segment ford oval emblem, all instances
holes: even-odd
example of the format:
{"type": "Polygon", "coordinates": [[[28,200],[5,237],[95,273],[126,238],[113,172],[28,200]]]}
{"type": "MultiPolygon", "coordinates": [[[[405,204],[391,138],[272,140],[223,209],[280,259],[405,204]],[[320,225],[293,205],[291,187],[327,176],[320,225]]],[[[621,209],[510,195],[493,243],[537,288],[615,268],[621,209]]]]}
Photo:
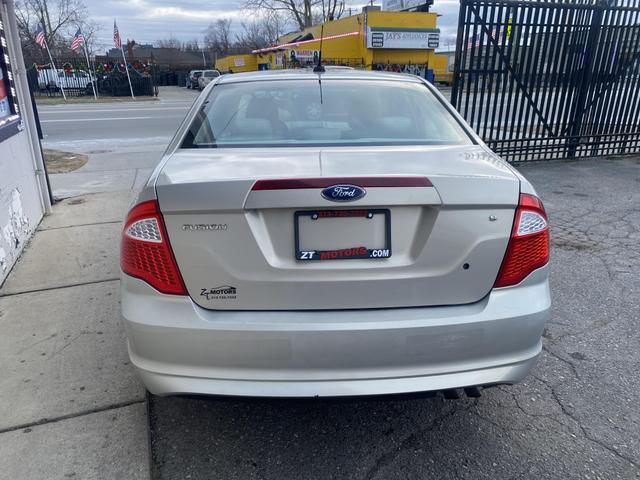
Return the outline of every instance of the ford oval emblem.
{"type": "Polygon", "coordinates": [[[347,184],[337,184],[324,188],[321,193],[324,198],[331,201],[342,202],[354,201],[363,197],[367,194],[364,188],[355,185],[347,184]]]}

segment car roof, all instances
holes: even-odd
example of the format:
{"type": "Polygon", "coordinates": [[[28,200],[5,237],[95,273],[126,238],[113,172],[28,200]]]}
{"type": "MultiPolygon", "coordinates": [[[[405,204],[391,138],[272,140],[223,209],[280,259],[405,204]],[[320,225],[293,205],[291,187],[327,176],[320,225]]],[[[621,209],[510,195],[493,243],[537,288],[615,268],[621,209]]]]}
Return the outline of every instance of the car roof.
{"type": "Polygon", "coordinates": [[[375,80],[386,80],[416,82],[422,82],[418,76],[380,71],[372,71],[349,69],[332,69],[328,68],[325,72],[319,73],[315,72],[311,69],[295,69],[273,70],[247,72],[222,75],[217,83],[221,84],[247,82],[277,80],[299,80],[321,77],[321,78],[344,79],[375,80]]]}

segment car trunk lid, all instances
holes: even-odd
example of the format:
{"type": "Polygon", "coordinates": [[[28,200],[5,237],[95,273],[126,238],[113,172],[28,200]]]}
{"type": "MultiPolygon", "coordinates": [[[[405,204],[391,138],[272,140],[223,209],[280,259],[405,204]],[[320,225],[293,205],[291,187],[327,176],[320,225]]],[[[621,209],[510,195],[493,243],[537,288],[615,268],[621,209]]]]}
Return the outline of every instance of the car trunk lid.
{"type": "Polygon", "coordinates": [[[191,298],[200,306],[213,309],[289,310],[403,307],[472,303],[484,297],[492,288],[508,243],[520,185],[510,168],[481,147],[415,146],[403,147],[293,148],[179,150],[166,162],[155,185],[173,251],[191,298]],[[322,195],[324,189],[333,185],[356,186],[366,193],[352,201],[334,201],[322,195]],[[300,252],[314,252],[315,258],[300,258],[300,252]]]}

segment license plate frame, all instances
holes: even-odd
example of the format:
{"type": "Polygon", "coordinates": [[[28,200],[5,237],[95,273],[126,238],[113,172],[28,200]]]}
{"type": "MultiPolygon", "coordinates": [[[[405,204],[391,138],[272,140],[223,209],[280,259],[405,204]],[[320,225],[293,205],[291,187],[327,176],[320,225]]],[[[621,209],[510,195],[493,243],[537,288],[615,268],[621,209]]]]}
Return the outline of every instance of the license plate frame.
{"type": "Polygon", "coordinates": [[[357,209],[315,210],[303,210],[294,212],[294,242],[295,256],[296,260],[302,261],[352,260],[356,259],[363,260],[384,260],[390,258],[392,254],[391,239],[391,213],[389,209],[381,208],[363,208],[357,209]],[[385,224],[384,227],[385,247],[381,248],[367,248],[360,245],[336,250],[300,250],[300,217],[307,216],[311,217],[318,216],[314,219],[319,221],[323,218],[339,218],[360,217],[367,216],[369,219],[376,215],[383,215],[385,224]]]}

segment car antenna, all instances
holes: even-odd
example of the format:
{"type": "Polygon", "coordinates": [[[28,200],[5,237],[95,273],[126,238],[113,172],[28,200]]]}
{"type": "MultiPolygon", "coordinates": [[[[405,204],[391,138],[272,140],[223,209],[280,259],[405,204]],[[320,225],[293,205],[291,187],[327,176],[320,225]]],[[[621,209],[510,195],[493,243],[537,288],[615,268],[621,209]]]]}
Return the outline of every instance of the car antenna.
{"type": "Polygon", "coordinates": [[[322,62],[322,50],[323,36],[323,32],[324,24],[322,24],[321,29],[321,34],[319,52],[317,65],[314,67],[313,71],[317,73],[321,73],[325,72],[325,69],[321,62],[322,62]]]}

